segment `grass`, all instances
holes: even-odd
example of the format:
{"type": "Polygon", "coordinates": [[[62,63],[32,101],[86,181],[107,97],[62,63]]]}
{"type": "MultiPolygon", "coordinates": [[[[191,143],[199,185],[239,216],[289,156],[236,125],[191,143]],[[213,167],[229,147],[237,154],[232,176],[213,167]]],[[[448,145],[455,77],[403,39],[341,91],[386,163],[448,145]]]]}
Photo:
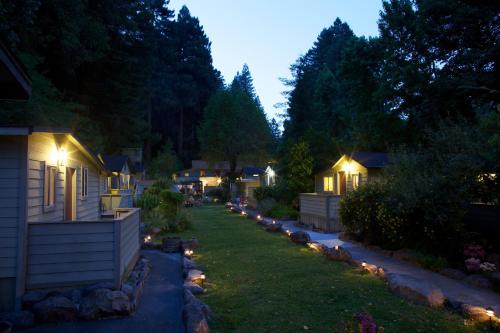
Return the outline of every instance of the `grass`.
{"type": "Polygon", "coordinates": [[[377,324],[384,326],[386,333],[395,332],[478,332],[476,328],[464,325],[463,318],[446,310],[436,310],[411,303],[391,294],[380,279],[362,274],[345,264],[333,262],[307,248],[293,244],[285,236],[266,232],[256,225],[254,221],[235,214],[228,213],[221,206],[207,206],[192,209],[193,229],[177,235],[184,237],[197,237],[201,244],[195,255],[195,261],[202,266],[207,278],[208,293],[201,297],[215,312],[214,320],[210,323],[213,332],[295,332],[302,331],[317,332],[332,332],[337,323],[350,319],[360,311],[368,311],[374,318],[377,324]]]}

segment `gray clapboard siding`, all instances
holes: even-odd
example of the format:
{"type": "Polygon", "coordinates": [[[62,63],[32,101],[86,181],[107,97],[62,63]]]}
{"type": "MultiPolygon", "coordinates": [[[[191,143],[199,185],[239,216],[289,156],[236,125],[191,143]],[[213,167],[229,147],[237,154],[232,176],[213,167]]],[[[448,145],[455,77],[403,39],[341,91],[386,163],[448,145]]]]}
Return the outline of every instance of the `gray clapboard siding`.
{"type": "Polygon", "coordinates": [[[0,279],[16,277],[17,263],[18,229],[19,222],[20,196],[19,188],[21,180],[20,176],[22,171],[21,165],[22,157],[24,150],[22,145],[23,141],[18,137],[0,137],[0,236],[0,279]]]}

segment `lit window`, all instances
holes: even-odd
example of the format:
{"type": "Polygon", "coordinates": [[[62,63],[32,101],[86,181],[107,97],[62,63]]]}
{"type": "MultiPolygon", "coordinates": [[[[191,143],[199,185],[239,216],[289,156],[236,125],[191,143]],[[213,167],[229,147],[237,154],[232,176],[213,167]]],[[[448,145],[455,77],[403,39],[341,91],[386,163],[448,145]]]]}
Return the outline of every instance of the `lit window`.
{"type": "Polygon", "coordinates": [[[44,189],[44,203],[45,207],[51,207],[55,205],[56,199],[56,186],[57,168],[53,166],[47,166],[45,170],[44,189]]]}
{"type": "Polygon", "coordinates": [[[323,178],[324,182],[324,191],[327,192],[332,192],[333,190],[333,177],[325,177],[323,178]]]}
{"type": "Polygon", "coordinates": [[[200,177],[204,177],[205,175],[205,170],[200,170],[200,177]]]}
{"type": "Polygon", "coordinates": [[[82,176],[81,183],[81,195],[83,198],[87,197],[88,193],[88,168],[82,168],[81,171],[82,176]]]}
{"type": "Polygon", "coordinates": [[[353,174],[352,177],[352,185],[353,189],[357,189],[359,186],[359,178],[360,180],[359,174],[353,174]]]}
{"type": "Polygon", "coordinates": [[[189,177],[189,172],[185,172],[184,175],[185,177],[189,177]]]}

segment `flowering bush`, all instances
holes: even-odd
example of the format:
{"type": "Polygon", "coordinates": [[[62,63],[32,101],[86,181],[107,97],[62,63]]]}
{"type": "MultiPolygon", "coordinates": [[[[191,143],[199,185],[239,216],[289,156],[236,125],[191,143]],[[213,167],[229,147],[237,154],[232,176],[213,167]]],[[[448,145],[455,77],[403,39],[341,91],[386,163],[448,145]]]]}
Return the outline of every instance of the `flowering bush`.
{"type": "Polygon", "coordinates": [[[484,249],[481,245],[473,244],[469,244],[464,247],[464,252],[463,250],[464,256],[465,256],[469,258],[476,258],[481,259],[485,257],[486,253],[484,249]]]}
{"type": "Polygon", "coordinates": [[[480,269],[485,272],[495,272],[497,269],[495,264],[488,262],[484,262],[480,264],[480,269]]]}
{"type": "Polygon", "coordinates": [[[469,258],[465,260],[465,265],[467,270],[473,272],[480,270],[480,260],[475,258],[469,258]]]}

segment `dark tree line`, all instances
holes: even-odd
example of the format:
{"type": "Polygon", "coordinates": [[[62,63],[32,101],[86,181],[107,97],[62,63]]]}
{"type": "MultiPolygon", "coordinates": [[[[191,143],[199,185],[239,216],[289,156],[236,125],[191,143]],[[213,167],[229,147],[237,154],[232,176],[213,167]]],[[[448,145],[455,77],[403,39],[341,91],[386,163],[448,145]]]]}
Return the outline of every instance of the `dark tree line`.
{"type": "Polygon", "coordinates": [[[175,18],[166,0],[87,0],[38,0],[8,1],[0,0],[0,36],[3,42],[17,54],[25,65],[33,81],[33,96],[28,103],[0,103],[0,124],[46,125],[70,127],[90,146],[98,151],[115,152],[126,146],[144,147],[147,159],[155,155],[165,143],[172,142],[179,156],[185,161],[200,154],[196,131],[209,98],[222,84],[220,73],[213,67],[209,41],[197,18],[191,16],[187,8],[183,7],[175,18]]]}
{"type": "Polygon", "coordinates": [[[442,122],[464,122],[473,128],[488,124],[481,132],[490,131],[491,149],[499,154],[498,135],[494,133],[500,126],[498,106],[500,99],[500,79],[498,63],[500,56],[500,3],[495,1],[393,0],[384,1],[378,24],[380,35],[374,38],[357,37],[346,23],[338,19],[329,27],[322,31],[311,49],[291,66],[292,79],[286,82],[289,86],[282,152],[286,156],[292,142],[306,141],[311,148],[316,170],[328,167],[339,154],[349,150],[388,151],[402,144],[413,145],[425,144],[426,132],[438,129],[442,122]]]}

